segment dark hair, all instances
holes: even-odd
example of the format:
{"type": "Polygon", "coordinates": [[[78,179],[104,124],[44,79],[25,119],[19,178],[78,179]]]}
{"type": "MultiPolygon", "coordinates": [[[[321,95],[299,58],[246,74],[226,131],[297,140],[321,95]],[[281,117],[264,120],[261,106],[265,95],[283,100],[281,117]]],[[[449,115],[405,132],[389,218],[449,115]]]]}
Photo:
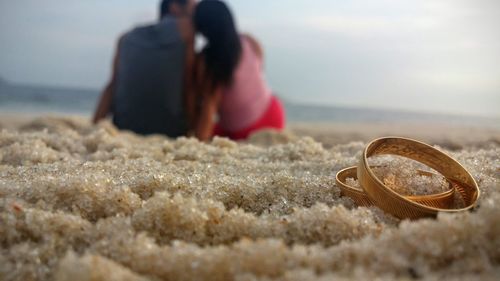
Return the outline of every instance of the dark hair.
{"type": "Polygon", "coordinates": [[[194,23],[196,30],[202,34],[207,39],[207,44],[202,53],[205,60],[207,73],[212,82],[214,87],[221,85],[228,85],[232,82],[234,70],[235,70],[239,61],[242,50],[240,39],[236,29],[233,17],[227,5],[221,1],[215,0],[204,0],[199,3],[196,8],[194,18],[194,23]]]}
{"type": "Polygon", "coordinates": [[[187,4],[188,0],[162,0],[160,4],[159,13],[160,11],[160,19],[170,14],[170,4],[172,3],[176,3],[182,6],[184,6],[187,4]]]}

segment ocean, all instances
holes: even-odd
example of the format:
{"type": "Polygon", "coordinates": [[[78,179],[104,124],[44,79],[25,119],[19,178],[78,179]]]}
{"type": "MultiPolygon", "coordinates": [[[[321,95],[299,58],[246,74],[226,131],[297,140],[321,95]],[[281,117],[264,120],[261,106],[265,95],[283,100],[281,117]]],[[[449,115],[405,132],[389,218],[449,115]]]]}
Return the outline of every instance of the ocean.
{"type": "MultiPolygon", "coordinates": [[[[495,118],[441,114],[365,108],[353,108],[333,106],[303,104],[283,99],[287,117],[287,122],[316,123],[360,123],[364,122],[389,123],[420,123],[424,122],[463,125],[500,128],[500,118],[495,118]]],[[[78,89],[16,84],[10,83],[0,79],[0,113],[55,114],[71,114],[91,116],[96,106],[100,94],[100,90],[86,89],[78,89]]]]}

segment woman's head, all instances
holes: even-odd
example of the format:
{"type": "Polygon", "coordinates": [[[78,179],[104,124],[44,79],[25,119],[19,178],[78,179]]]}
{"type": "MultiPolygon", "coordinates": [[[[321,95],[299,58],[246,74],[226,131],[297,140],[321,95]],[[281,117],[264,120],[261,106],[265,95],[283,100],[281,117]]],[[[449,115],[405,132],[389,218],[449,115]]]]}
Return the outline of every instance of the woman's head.
{"type": "Polygon", "coordinates": [[[195,29],[204,36],[208,43],[203,51],[205,59],[207,72],[215,85],[227,85],[231,83],[234,71],[239,61],[242,47],[232,14],[226,4],[217,0],[204,0],[199,3],[196,8],[194,18],[195,29]]]}

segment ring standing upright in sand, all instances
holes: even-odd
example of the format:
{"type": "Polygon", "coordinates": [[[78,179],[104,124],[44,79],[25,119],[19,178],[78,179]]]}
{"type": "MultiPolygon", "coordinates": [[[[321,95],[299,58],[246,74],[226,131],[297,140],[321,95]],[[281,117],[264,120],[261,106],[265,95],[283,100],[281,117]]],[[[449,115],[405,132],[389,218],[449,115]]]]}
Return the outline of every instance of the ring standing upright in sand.
{"type": "Polygon", "coordinates": [[[458,162],[446,154],[427,144],[414,140],[396,137],[388,137],[375,140],[368,144],[361,157],[357,171],[359,182],[365,192],[374,203],[383,210],[400,218],[406,218],[415,219],[423,217],[435,216],[439,212],[456,212],[468,210],[474,207],[480,195],[480,193],[477,183],[467,170],[458,162]],[[432,168],[444,176],[454,187],[460,194],[465,204],[464,208],[444,209],[427,206],[408,199],[386,186],[374,173],[368,164],[368,158],[375,155],[382,155],[389,154],[402,156],[422,163],[432,168]]]}

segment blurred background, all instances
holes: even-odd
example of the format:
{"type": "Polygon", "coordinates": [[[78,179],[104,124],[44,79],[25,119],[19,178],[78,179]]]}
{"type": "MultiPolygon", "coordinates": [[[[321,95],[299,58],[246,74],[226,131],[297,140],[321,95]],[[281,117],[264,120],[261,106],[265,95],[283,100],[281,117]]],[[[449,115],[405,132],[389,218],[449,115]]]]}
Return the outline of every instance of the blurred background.
{"type": "MultiPolygon", "coordinates": [[[[324,0],[311,1],[299,0],[277,0],[269,1],[227,0],[237,19],[239,30],[255,35],[265,48],[266,76],[271,86],[285,102],[289,122],[414,121],[453,122],[500,126],[500,37],[497,30],[500,25],[500,0],[405,0],[360,0],[346,1],[324,0]]],[[[94,109],[98,95],[110,76],[111,61],[117,37],[137,25],[147,24],[156,21],[158,0],[43,0],[0,0],[0,113],[66,113],[90,115],[94,109]]]]}

